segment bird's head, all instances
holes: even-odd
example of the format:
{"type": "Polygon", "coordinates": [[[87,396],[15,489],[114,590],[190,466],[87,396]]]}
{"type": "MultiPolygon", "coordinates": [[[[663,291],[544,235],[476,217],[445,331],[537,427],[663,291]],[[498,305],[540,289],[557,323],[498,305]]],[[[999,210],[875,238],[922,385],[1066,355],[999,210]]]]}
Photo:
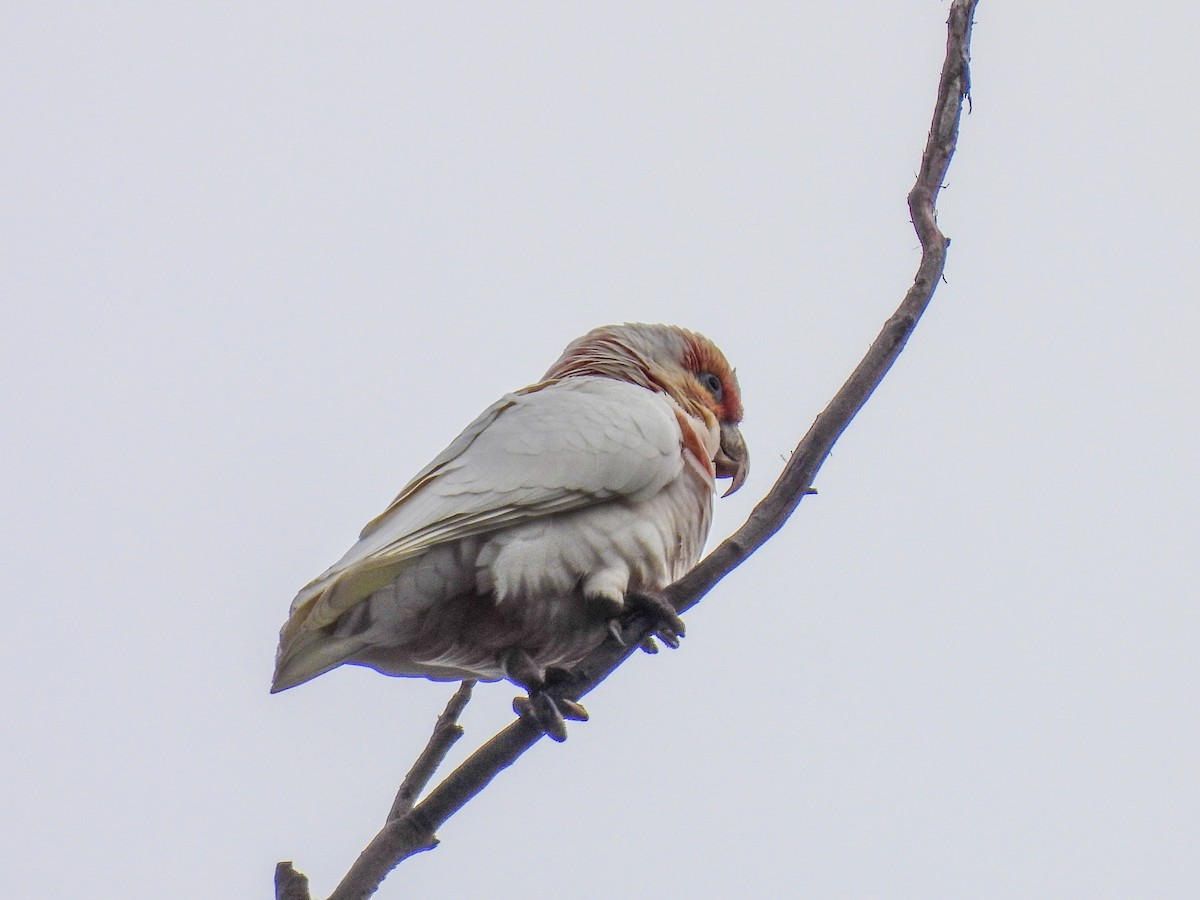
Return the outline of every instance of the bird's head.
{"type": "Polygon", "coordinates": [[[571,343],[545,376],[549,379],[586,375],[608,377],[632,382],[648,389],[666,393],[688,414],[703,421],[706,427],[719,433],[719,448],[713,458],[717,477],[733,479],[725,495],[733,493],[744,483],[749,468],[748,451],[739,427],[743,412],[740,391],[735,372],[717,346],[703,335],[672,325],[627,323],[597,328],[571,343]]]}

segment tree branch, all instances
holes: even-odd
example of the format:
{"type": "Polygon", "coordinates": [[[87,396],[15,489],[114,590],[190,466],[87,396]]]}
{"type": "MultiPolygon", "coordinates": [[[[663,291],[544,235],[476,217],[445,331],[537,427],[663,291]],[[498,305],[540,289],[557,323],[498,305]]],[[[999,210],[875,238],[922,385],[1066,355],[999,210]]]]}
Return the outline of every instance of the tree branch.
{"type": "Polygon", "coordinates": [[[417,798],[424,789],[451,748],[464,733],[457,721],[471,696],[475,681],[466,679],[461,684],[437,722],[428,744],[406,776],[399,789],[392,807],[388,814],[387,821],[399,818],[410,812],[417,798]]]}
{"type": "Polygon", "coordinates": [[[946,55],[940,78],[932,122],[915,185],[907,197],[911,218],[922,248],[922,255],[913,284],[864,357],[797,446],[772,490],[756,507],[745,524],[667,591],[680,612],[696,604],[712,587],[771,537],[784,523],[808,493],[817,472],[838,439],[890,369],[928,305],[942,275],[949,241],[938,228],[935,204],[956,145],[962,103],[969,95],[969,50],[973,14],[979,0],[954,0],[950,11],[946,55]]]}
{"type": "MultiPolygon", "coordinates": [[[[963,100],[969,97],[969,54],[972,20],[978,0],[954,0],[949,11],[947,48],[931,125],[915,185],[908,195],[909,211],[923,251],[914,282],[863,358],[797,446],[772,489],[755,508],[745,523],[686,575],[665,590],[678,611],[685,612],[780,529],[801,502],[833,446],[892,366],[930,301],[943,272],[949,241],[938,228],[935,204],[955,148],[963,100]]],[[[387,823],[359,857],[329,900],[363,900],[371,895],[395,866],[412,854],[436,846],[435,831],[544,735],[519,718],[484,744],[417,805],[411,804],[446,753],[430,751],[438,740],[440,721],[428,746],[402,786],[387,823]]],[[[623,644],[606,640],[580,666],[581,680],[566,696],[577,700],[593,689],[638,648],[651,631],[648,623],[636,618],[622,629],[623,644]]],[[[281,892],[302,877],[286,863],[280,863],[276,874],[277,900],[307,900],[307,886],[302,894],[281,892]]]]}
{"type": "MultiPolygon", "coordinates": [[[[467,680],[462,682],[436,723],[428,743],[402,782],[383,828],[369,844],[328,900],[343,900],[369,896],[377,887],[383,876],[408,856],[436,847],[438,843],[433,827],[425,826],[423,817],[413,814],[413,805],[453,745],[465,733],[457,721],[471,697],[475,681],[467,680]],[[364,893],[362,871],[373,873],[380,870],[380,865],[387,865],[377,882],[364,893]]],[[[296,900],[310,900],[306,896],[296,900]]]]}
{"type": "Polygon", "coordinates": [[[276,900],[311,900],[307,877],[295,870],[291,861],[283,861],[276,864],[275,883],[276,900]]]}

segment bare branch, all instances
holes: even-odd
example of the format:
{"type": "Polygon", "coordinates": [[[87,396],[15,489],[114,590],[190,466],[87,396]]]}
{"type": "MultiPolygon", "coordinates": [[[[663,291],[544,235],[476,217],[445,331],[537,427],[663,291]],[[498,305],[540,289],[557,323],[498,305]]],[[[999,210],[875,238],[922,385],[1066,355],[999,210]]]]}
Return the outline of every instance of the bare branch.
{"type": "Polygon", "coordinates": [[[453,745],[464,733],[457,721],[471,697],[475,680],[465,680],[460,686],[437,721],[429,742],[406,776],[400,787],[387,819],[391,821],[407,814],[453,745]]]}
{"type": "Polygon", "coordinates": [[[453,745],[464,733],[457,720],[471,698],[475,680],[467,680],[462,682],[436,723],[428,743],[401,784],[384,826],[359,857],[328,900],[346,900],[369,897],[389,871],[404,859],[418,852],[434,848],[438,843],[432,827],[424,826],[421,817],[411,815],[414,802],[423,790],[453,745]]]}
{"type": "Polygon", "coordinates": [[[311,900],[307,877],[295,870],[291,861],[282,861],[277,864],[275,875],[275,888],[276,900],[311,900]]]}
{"type": "MultiPolygon", "coordinates": [[[[688,609],[783,526],[806,494],[832,447],[890,369],[930,301],[943,272],[949,241],[938,228],[935,203],[955,148],[963,99],[969,95],[969,49],[972,20],[978,0],[954,0],[950,8],[946,58],[941,74],[932,123],[915,184],[908,196],[909,209],[923,252],[913,284],[864,357],[797,446],[772,490],[754,509],[747,522],[688,573],[665,591],[680,613],[688,609]]],[[[410,802],[421,790],[402,787],[387,823],[355,863],[329,900],[363,900],[373,894],[387,874],[406,857],[435,846],[437,829],[544,735],[519,719],[484,744],[415,807],[410,802]]],[[[636,619],[622,630],[623,642],[607,641],[590,654],[580,666],[579,685],[565,694],[575,700],[592,690],[639,647],[650,632],[649,624],[636,619]]],[[[408,778],[429,780],[421,764],[436,741],[438,729],[408,778]]],[[[307,900],[307,893],[287,896],[307,900]]]]}
{"type": "Polygon", "coordinates": [[[969,49],[973,14],[979,0],[955,0],[950,10],[946,57],[941,74],[932,123],[915,185],[908,195],[910,214],[922,248],[922,257],[914,281],[896,312],[890,317],[862,360],[795,449],[776,484],[740,529],[708,555],[699,565],[667,590],[679,612],[691,607],[780,528],[809,491],[816,474],[835,443],[892,366],[929,303],[942,276],[949,241],[938,228],[935,203],[955,148],[963,100],[969,93],[969,49]]]}

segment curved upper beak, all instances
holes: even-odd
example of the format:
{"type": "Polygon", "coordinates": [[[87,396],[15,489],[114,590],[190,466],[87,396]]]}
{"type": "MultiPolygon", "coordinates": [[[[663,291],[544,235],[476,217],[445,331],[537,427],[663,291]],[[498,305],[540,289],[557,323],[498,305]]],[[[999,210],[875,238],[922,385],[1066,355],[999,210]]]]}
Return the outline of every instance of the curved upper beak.
{"type": "Polygon", "coordinates": [[[734,479],[722,496],[727,496],[738,490],[744,483],[749,470],[749,458],[747,446],[741,433],[735,424],[721,423],[720,428],[719,449],[714,459],[714,464],[717,477],[734,479]]]}

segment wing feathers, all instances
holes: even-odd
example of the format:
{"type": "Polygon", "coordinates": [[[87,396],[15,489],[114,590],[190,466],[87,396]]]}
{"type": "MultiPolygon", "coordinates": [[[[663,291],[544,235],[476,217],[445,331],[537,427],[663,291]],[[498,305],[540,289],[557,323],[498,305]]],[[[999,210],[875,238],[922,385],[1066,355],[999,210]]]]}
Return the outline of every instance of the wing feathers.
{"type": "Polygon", "coordinates": [[[311,642],[301,637],[329,624],[348,609],[397,577],[408,562],[435,545],[498,529],[526,519],[563,512],[615,498],[641,499],[662,490],[682,471],[681,432],[674,402],[661,393],[609,378],[577,377],[537,385],[520,394],[509,394],[485,411],[402,490],[389,507],[365,527],[358,542],[333,566],[298,593],[281,639],[277,683],[311,642]]]}

